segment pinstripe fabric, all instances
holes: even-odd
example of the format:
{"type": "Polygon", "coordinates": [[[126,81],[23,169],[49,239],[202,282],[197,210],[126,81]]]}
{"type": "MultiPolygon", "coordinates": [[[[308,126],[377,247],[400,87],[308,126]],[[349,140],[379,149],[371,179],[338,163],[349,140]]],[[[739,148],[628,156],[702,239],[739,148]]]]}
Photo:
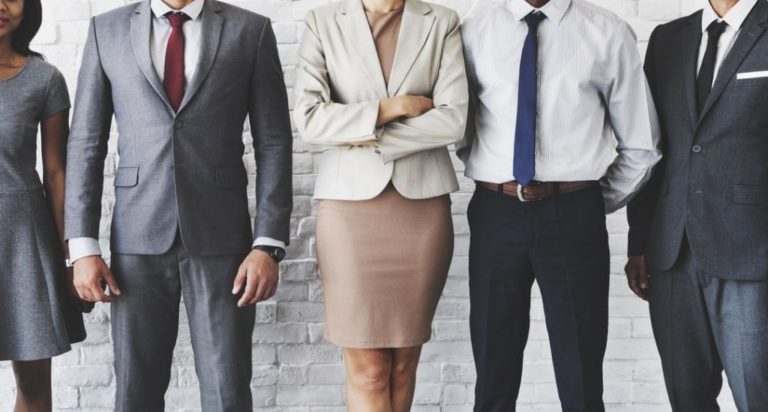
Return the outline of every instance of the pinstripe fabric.
{"type": "MultiPolygon", "coordinates": [[[[565,181],[602,180],[607,208],[610,213],[623,206],[648,179],[653,166],[660,160],[658,121],[644,74],[635,36],[628,24],[609,12],[581,0],[552,0],[540,10],[548,17],[539,27],[539,100],[535,179],[541,181],[565,181]]],[[[527,27],[523,18],[535,9],[524,0],[508,0],[502,4],[465,22],[463,32],[474,97],[475,122],[468,129],[467,139],[459,146],[460,157],[467,162],[466,175],[476,180],[500,183],[513,180],[514,136],[516,117],[520,60],[527,27]]]]}

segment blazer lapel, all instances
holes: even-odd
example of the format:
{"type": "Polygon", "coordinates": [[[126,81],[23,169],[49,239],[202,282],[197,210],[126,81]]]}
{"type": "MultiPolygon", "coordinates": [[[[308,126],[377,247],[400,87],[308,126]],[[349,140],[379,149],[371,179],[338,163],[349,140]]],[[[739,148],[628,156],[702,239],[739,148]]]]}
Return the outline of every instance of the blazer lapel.
{"type": "Polygon", "coordinates": [[[431,15],[431,8],[420,0],[405,0],[404,11],[393,66],[388,87],[388,95],[392,96],[396,95],[406,78],[423,48],[433,27],[435,21],[435,17],[431,15]]]}
{"type": "Polygon", "coordinates": [[[157,73],[152,61],[150,47],[151,49],[150,39],[152,27],[152,21],[153,17],[149,0],[145,0],[137,6],[130,22],[130,35],[133,52],[139,67],[144,76],[158,95],[172,112],[173,110],[162,83],[157,73]]]}
{"type": "Polygon", "coordinates": [[[200,57],[195,73],[186,88],[184,97],[177,113],[181,113],[194,97],[204,82],[212,68],[215,62],[220,43],[223,28],[224,18],[221,14],[221,6],[214,0],[206,0],[202,16],[202,41],[200,57]]]}
{"type": "Polygon", "coordinates": [[[346,39],[352,47],[359,60],[370,79],[372,85],[381,98],[388,98],[386,85],[369,25],[362,4],[361,0],[346,0],[341,6],[337,15],[336,19],[346,39]]]}
{"type": "Polygon", "coordinates": [[[725,90],[738,69],[765,30],[764,24],[768,18],[768,5],[762,0],[760,0],[747,18],[735,43],[723,62],[718,72],[717,78],[699,119],[697,124],[700,124],[725,90]]]}
{"type": "Polygon", "coordinates": [[[681,53],[682,63],[679,68],[683,71],[682,76],[684,84],[687,103],[692,127],[697,123],[699,118],[696,95],[697,91],[696,87],[697,71],[699,48],[702,38],[701,25],[702,13],[700,10],[694,17],[690,19],[689,24],[682,36],[680,50],[684,51],[681,53]]]}

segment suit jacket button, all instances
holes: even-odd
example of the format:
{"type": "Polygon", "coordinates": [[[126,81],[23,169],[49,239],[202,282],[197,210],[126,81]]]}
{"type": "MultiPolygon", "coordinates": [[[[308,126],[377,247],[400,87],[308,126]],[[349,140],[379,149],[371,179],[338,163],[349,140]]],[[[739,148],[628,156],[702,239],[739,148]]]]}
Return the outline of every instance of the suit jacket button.
{"type": "Polygon", "coordinates": [[[184,127],[184,123],[180,121],[176,121],[178,122],[175,122],[174,126],[176,129],[180,129],[184,127]]]}
{"type": "Polygon", "coordinates": [[[692,152],[695,153],[701,153],[703,149],[701,148],[703,147],[697,144],[692,147],[692,152]]]}

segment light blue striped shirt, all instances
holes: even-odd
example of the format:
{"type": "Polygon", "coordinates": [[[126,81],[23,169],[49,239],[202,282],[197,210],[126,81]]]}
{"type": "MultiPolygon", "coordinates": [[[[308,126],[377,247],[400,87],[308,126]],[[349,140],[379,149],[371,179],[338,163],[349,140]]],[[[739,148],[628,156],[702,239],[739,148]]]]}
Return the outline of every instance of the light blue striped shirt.
{"type": "MultiPolygon", "coordinates": [[[[624,206],[647,181],[655,164],[660,160],[658,119],[643,69],[635,35],[627,23],[608,11],[581,0],[552,0],[539,10],[547,16],[539,27],[539,98],[536,155],[536,180],[558,182],[600,180],[604,187],[607,210],[612,212],[624,206]]],[[[467,160],[466,175],[474,180],[501,183],[514,180],[513,163],[520,63],[523,45],[528,29],[523,17],[536,9],[524,0],[507,0],[502,4],[464,22],[463,33],[473,93],[474,121],[470,119],[469,140],[474,142],[467,160]]]]}

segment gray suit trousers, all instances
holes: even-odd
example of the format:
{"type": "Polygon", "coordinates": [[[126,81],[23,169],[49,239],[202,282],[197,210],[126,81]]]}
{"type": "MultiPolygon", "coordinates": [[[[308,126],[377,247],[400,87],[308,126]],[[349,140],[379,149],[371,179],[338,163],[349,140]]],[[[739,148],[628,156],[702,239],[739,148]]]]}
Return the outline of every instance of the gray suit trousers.
{"type": "Polygon", "coordinates": [[[651,275],[649,300],[653,328],[662,363],[665,380],[672,407],[675,412],[719,412],[717,398],[722,386],[722,373],[724,369],[739,412],[768,412],[768,281],[754,281],[724,280],[706,272],[686,241],[679,261],[668,271],[651,275]]]}
{"type": "Polygon", "coordinates": [[[180,300],[183,295],[191,335],[191,340],[200,388],[202,411],[243,411],[252,409],[250,382],[252,373],[251,360],[251,340],[255,319],[255,308],[251,306],[241,309],[237,307],[237,298],[231,292],[238,268],[244,259],[244,255],[203,257],[191,256],[178,238],[170,251],[162,255],[112,255],[112,270],[123,293],[111,303],[112,331],[115,353],[116,393],[116,412],[162,412],[164,408],[164,396],[170,381],[173,352],[177,336],[180,300]]]}

